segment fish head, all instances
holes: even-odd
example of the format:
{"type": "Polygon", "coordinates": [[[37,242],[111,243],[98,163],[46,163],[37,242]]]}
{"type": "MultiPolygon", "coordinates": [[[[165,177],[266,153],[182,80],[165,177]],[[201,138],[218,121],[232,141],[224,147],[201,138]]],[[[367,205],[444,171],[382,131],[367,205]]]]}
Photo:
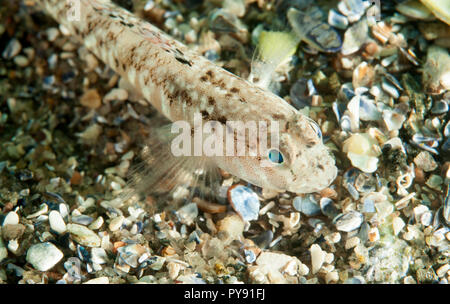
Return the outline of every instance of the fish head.
{"type": "Polygon", "coordinates": [[[297,112],[291,119],[286,122],[280,130],[279,135],[278,147],[274,147],[273,140],[265,151],[261,151],[263,160],[261,164],[259,179],[257,183],[264,188],[272,189],[280,191],[288,191],[296,193],[309,193],[319,191],[327,187],[333,182],[337,175],[337,170],[334,159],[327,147],[323,144],[321,131],[318,125],[311,119],[297,112]]]}

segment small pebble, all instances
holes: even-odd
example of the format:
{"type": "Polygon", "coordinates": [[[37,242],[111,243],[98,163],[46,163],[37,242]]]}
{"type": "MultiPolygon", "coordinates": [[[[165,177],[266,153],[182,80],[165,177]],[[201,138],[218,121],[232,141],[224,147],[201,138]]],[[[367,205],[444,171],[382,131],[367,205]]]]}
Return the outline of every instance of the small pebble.
{"type": "Polygon", "coordinates": [[[109,278],[107,277],[97,277],[99,278],[95,278],[87,281],[82,284],[109,284],[109,278]]]}
{"type": "Polygon", "coordinates": [[[103,226],[104,221],[102,216],[100,216],[92,222],[88,227],[88,228],[92,230],[96,230],[100,228],[101,228],[102,224],[103,226]]]}
{"type": "Polygon", "coordinates": [[[188,225],[190,225],[194,222],[198,215],[198,208],[197,204],[194,202],[186,205],[179,209],[176,213],[181,223],[188,225]]]}
{"type": "Polygon", "coordinates": [[[350,212],[343,214],[337,219],[335,223],[337,230],[341,231],[348,232],[352,231],[360,227],[362,223],[364,218],[362,214],[356,211],[350,211],[350,212]]]}
{"type": "Polygon", "coordinates": [[[347,240],[345,244],[345,249],[348,250],[353,248],[357,246],[360,242],[360,241],[359,237],[355,236],[356,237],[352,237],[348,239],[347,240]]]}
{"type": "Polygon", "coordinates": [[[395,235],[398,235],[405,226],[405,224],[403,220],[399,217],[395,217],[392,224],[393,230],[395,235]]]}
{"type": "Polygon", "coordinates": [[[422,169],[423,171],[428,172],[434,171],[437,167],[438,166],[430,152],[425,151],[421,151],[414,159],[414,162],[418,168],[422,169]]]}
{"type": "Polygon", "coordinates": [[[313,244],[310,249],[312,268],[312,273],[314,274],[318,272],[322,266],[325,261],[325,257],[327,253],[321,249],[319,245],[315,244],[313,244]]]}
{"type": "Polygon", "coordinates": [[[405,285],[406,284],[417,284],[416,280],[411,276],[406,276],[408,277],[405,277],[403,281],[405,285]]]}
{"type": "Polygon", "coordinates": [[[335,283],[339,281],[339,275],[337,271],[330,271],[332,272],[328,272],[325,277],[325,280],[327,284],[331,283],[335,283]]]}
{"type": "Polygon", "coordinates": [[[19,254],[18,253],[19,245],[19,243],[17,239],[14,239],[9,241],[7,247],[9,251],[15,255],[19,254]]]}
{"type": "Polygon", "coordinates": [[[0,262],[2,262],[6,257],[7,259],[8,253],[7,249],[3,242],[2,238],[0,236],[0,262]]]}
{"type": "Polygon", "coordinates": [[[217,226],[217,230],[220,231],[226,232],[228,240],[229,239],[234,240],[238,240],[242,235],[244,231],[245,223],[239,215],[235,214],[232,214],[227,216],[218,222],[217,226]]]}
{"type": "Polygon", "coordinates": [[[47,29],[46,33],[47,35],[47,40],[51,42],[55,41],[56,39],[59,35],[59,30],[56,28],[52,27],[52,28],[47,29]]]}
{"type": "Polygon", "coordinates": [[[331,264],[333,262],[334,258],[334,254],[332,253],[327,253],[325,257],[325,263],[331,264]]]}
{"type": "Polygon", "coordinates": [[[181,269],[181,265],[179,263],[169,262],[166,266],[168,270],[169,277],[171,280],[175,280],[178,276],[181,269]]]}
{"type": "Polygon", "coordinates": [[[88,108],[95,109],[99,108],[101,105],[101,97],[97,90],[95,89],[89,89],[82,95],[80,99],[80,103],[84,106],[88,108]]]}
{"type": "Polygon", "coordinates": [[[7,241],[21,238],[25,230],[25,226],[21,224],[7,224],[2,227],[2,235],[4,240],[7,241]]]}
{"type": "Polygon", "coordinates": [[[2,57],[5,59],[10,59],[14,57],[19,54],[22,48],[21,44],[17,39],[13,38],[14,39],[11,39],[5,48],[2,54],[2,57]]]}
{"type": "Polygon", "coordinates": [[[445,276],[450,269],[450,263],[449,265],[448,263],[444,265],[437,269],[436,272],[437,276],[441,278],[445,276]]]}
{"type": "Polygon", "coordinates": [[[258,257],[256,261],[257,269],[278,281],[284,283],[284,279],[282,275],[281,271],[285,271],[291,268],[293,268],[288,271],[292,274],[297,272],[297,266],[299,262],[297,258],[284,254],[272,252],[268,252],[264,251],[258,257]]]}
{"type": "Polygon", "coordinates": [[[80,173],[81,172],[75,171],[74,171],[70,180],[70,184],[73,185],[80,185],[82,181],[83,177],[80,173]]]}
{"type": "Polygon", "coordinates": [[[3,221],[2,226],[9,225],[15,225],[19,223],[19,217],[16,212],[10,211],[6,216],[3,221]]]}
{"type": "Polygon", "coordinates": [[[229,188],[228,193],[228,199],[234,210],[246,221],[257,220],[259,215],[260,203],[258,197],[255,192],[251,189],[247,187],[240,185],[236,185],[229,188]]]}
{"type": "Polygon", "coordinates": [[[304,197],[299,196],[294,198],[293,203],[293,207],[298,211],[308,216],[312,216],[320,214],[321,210],[321,209],[318,203],[314,200],[312,196],[308,195],[304,197]]]}
{"type": "Polygon", "coordinates": [[[337,243],[341,240],[341,236],[339,232],[336,232],[332,233],[326,236],[325,238],[329,243],[333,244],[337,243]]]}
{"type": "Polygon", "coordinates": [[[367,39],[368,35],[368,27],[366,19],[362,19],[362,20],[354,24],[349,28],[345,31],[341,53],[344,55],[349,55],[354,53],[358,51],[367,39]]]}
{"type": "Polygon", "coordinates": [[[63,254],[56,246],[48,242],[44,242],[46,243],[41,243],[33,245],[28,249],[26,257],[26,261],[32,265],[36,269],[40,271],[47,271],[53,267],[63,258],[63,254]]]}
{"type": "Polygon", "coordinates": [[[108,257],[106,251],[102,248],[92,248],[91,253],[91,258],[92,262],[100,265],[108,262],[108,257]]]}
{"type": "Polygon", "coordinates": [[[91,230],[86,227],[82,225],[76,224],[68,224],[67,227],[68,232],[70,233],[74,241],[78,243],[83,246],[92,247],[99,247],[101,244],[101,240],[99,236],[91,230]]]}
{"type": "Polygon", "coordinates": [[[61,215],[58,211],[52,210],[49,214],[49,221],[51,229],[53,230],[59,234],[63,234],[67,230],[66,225],[61,215]]]}
{"type": "Polygon", "coordinates": [[[47,213],[48,211],[48,205],[44,203],[42,205],[41,203],[39,210],[31,214],[26,217],[27,219],[31,219],[36,218],[47,213]]]}
{"type": "Polygon", "coordinates": [[[109,228],[111,231],[115,231],[119,230],[123,223],[124,219],[124,217],[122,216],[117,216],[110,221],[109,228]]]}
{"type": "Polygon", "coordinates": [[[72,223],[78,224],[82,225],[87,226],[93,222],[93,218],[89,216],[85,215],[81,214],[83,215],[73,216],[72,217],[72,223]]]}
{"type": "Polygon", "coordinates": [[[14,57],[14,62],[17,66],[21,67],[25,67],[28,66],[29,62],[28,58],[27,57],[22,55],[17,55],[19,56],[14,57]]]}

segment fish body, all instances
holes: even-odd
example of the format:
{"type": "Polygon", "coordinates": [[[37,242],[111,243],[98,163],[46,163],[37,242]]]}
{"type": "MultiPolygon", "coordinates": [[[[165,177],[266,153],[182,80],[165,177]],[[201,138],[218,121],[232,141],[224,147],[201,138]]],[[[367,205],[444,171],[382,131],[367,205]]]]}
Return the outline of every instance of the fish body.
{"type": "MultiPolygon", "coordinates": [[[[221,125],[227,130],[226,122],[233,121],[277,122],[279,126],[279,151],[283,157],[283,162],[273,166],[261,166],[261,156],[266,157],[269,153],[268,149],[260,151],[259,156],[213,156],[212,161],[219,167],[255,185],[273,190],[306,193],[320,190],[328,186],[335,179],[337,172],[333,158],[323,144],[319,127],[310,119],[302,114],[280,97],[219,67],[151,24],[138,18],[129,12],[108,1],[102,0],[79,0],[78,6],[70,6],[78,0],[71,1],[51,0],[36,0],[40,5],[93,53],[129,82],[147,101],[172,122],[185,121],[194,126],[194,118],[200,116],[203,124],[213,120],[221,125]],[[76,8],[80,9],[75,20],[70,17],[76,8]]],[[[257,137],[257,143],[263,139],[256,134],[250,134],[249,138],[257,137]]]]}

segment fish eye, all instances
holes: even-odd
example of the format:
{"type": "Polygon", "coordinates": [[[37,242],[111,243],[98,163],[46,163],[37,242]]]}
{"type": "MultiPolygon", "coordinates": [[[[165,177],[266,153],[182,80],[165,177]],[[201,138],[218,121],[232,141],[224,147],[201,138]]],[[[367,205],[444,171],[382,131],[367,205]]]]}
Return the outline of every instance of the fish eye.
{"type": "Polygon", "coordinates": [[[271,149],[268,154],[268,157],[271,162],[277,164],[281,164],[284,162],[284,158],[282,154],[279,150],[275,149],[271,149]]]}
{"type": "Polygon", "coordinates": [[[308,119],[310,123],[310,125],[311,127],[319,138],[321,141],[322,139],[322,135],[320,127],[318,126],[316,122],[311,119],[308,119]]]}

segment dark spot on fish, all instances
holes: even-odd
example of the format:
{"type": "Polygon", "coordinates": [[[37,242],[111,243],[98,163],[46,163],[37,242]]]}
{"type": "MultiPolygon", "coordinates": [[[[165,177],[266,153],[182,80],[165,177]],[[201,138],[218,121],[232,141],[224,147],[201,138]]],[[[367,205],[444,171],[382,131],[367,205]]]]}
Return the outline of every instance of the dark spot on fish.
{"type": "Polygon", "coordinates": [[[202,118],[206,120],[207,120],[209,116],[208,112],[203,110],[204,111],[201,111],[202,118]]]}
{"type": "Polygon", "coordinates": [[[217,122],[218,121],[223,124],[226,124],[227,120],[224,116],[221,116],[217,118],[217,122]]]}
{"type": "Polygon", "coordinates": [[[214,105],[215,104],[215,100],[211,97],[208,97],[208,104],[210,105],[214,105]]]}
{"type": "Polygon", "coordinates": [[[286,117],[284,115],[280,114],[273,114],[273,118],[277,119],[278,120],[282,120],[286,117]]]}
{"type": "Polygon", "coordinates": [[[207,81],[207,77],[206,76],[202,76],[201,78],[200,76],[200,80],[203,82],[206,82],[207,81]]]}
{"type": "Polygon", "coordinates": [[[228,93],[224,96],[227,98],[231,98],[232,96],[232,94],[228,93]]]}
{"type": "Polygon", "coordinates": [[[127,23],[123,21],[120,21],[120,23],[124,26],[130,27],[130,28],[134,27],[134,24],[130,23],[127,23]]]}
{"type": "Polygon", "coordinates": [[[212,78],[214,74],[212,70],[208,70],[206,73],[206,75],[207,75],[212,78]]]}
{"type": "Polygon", "coordinates": [[[189,61],[183,58],[176,56],[175,55],[175,59],[180,62],[180,63],[185,64],[191,67],[192,65],[189,61]]]}
{"type": "Polygon", "coordinates": [[[321,169],[319,170],[324,170],[324,169],[323,165],[319,164],[318,163],[317,168],[321,169]]]}
{"type": "Polygon", "coordinates": [[[239,98],[239,101],[242,103],[247,103],[247,101],[245,99],[241,98],[239,98]]]}
{"type": "Polygon", "coordinates": [[[239,91],[239,89],[234,87],[229,90],[233,93],[238,93],[239,91]]]}

